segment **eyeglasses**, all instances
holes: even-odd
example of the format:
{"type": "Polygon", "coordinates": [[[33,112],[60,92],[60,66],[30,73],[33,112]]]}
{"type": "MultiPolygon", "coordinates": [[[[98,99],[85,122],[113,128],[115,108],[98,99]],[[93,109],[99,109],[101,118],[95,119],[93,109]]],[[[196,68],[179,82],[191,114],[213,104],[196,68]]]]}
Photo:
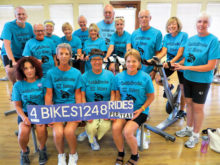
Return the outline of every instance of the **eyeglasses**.
{"type": "Polygon", "coordinates": [[[44,30],[36,30],[34,31],[38,33],[42,32],[43,34],[44,30]]]}
{"type": "Polygon", "coordinates": [[[104,60],[102,59],[91,59],[91,61],[98,62],[100,62],[104,60]]]}

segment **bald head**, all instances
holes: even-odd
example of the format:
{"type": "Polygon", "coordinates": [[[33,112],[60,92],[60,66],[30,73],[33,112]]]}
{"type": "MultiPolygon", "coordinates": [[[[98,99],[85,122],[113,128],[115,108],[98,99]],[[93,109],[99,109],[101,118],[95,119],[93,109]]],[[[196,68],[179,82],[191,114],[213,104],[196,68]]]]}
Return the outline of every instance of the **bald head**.
{"type": "Polygon", "coordinates": [[[150,27],[150,22],[151,18],[150,11],[148,10],[143,10],[141,11],[140,11],[138,16],[139,18],[139,22],[142,29],[143,30],[148,30],[150,27]]]}
{"type": "Polygon", "coordinates": [[[36,24],[33,26],[34,32],[35,35],[37,40],[44,40],[44,32],[45,32],[43,24],[36,24]]]}
{"type": "Polygon", "coordinates": [[[112,5],[108,4],[104,7],[104,22],[108,24],[111,24],[113,22],[114,18],[114,10],[112,5]]]}
{"type": "Polygon", "coordinates": [[[87,29],[86,24],[87,26],[87,20],[85,16],[82,15],[78,17],[78,23],[82,31],[86,31],[87,29]]]}

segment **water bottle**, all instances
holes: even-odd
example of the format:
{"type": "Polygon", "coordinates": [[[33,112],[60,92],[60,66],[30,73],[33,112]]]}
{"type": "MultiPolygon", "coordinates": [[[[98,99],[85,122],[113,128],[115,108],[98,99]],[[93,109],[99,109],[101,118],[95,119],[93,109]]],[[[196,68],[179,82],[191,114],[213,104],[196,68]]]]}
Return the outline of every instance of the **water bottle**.
{"type": "Polygon", "coordinates": [[[148,144],[150,144],[150,131],[148,129],[147,132],[145,134],[146,138],[145,139],[148,144]]]}
{"type": "Polygon", "coordinates": [[[202,136],[201,150],[201,153],[206,153],[208,148],[209,142],[209,137],[207,136],[202,136]]]}
{"type": "Polygon", "coordinates": [[[136,135],[138,146],[140,146],[140,143],[141,139],[140,141],[141,137],[141,132],[139,128],[138,128],[136,132],[136,135]]]}

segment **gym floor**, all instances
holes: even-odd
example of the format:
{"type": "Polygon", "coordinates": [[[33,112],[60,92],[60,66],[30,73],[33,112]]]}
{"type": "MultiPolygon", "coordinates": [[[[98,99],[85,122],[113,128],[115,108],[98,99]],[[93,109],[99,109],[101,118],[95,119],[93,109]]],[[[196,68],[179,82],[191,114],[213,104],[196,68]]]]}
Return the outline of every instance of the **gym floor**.
{"type": "MultiPolygon", "coordinates": [[[[166,141],[163,137],[151,132],[151,138],[150,149],[138,153],[140,154],[139,165],[171,165],[175,164],[182,165],[220,165],[220,155],[209,148],[207,154],[202,154],[200,151],[201,142],[195,148],[191,149],[185,148],[183,144],[188,138],[176,138],[176,142],[166,141]]],[[[20,158],[20,150],[18,145],[17,138],[14,133],[17,129],[17,115],[13,114],[8,116],[4,116],[5,111],[14,109],[14,105],[10,102],[9,97],[11,86],[8,81],[1,81],[0,84],[0,146],[0,165],[14,165],[19,164],[20,158]]],[[[101,151],[92,151],[87,140],[83,142],[78,143],[77,150],[79,156],[78,165],[113,165],[116,159],[117,151],[112,140],[111,131],[99,142],[101,147],[101,151]]],[[[220,85],[212,84],[205,107],[205,120],[203,125],[203,129],[208,128],[216,128],[220,126],[220,85]]],[[[166,99],[162,98],[163,91],[163,87],[160,87],[154,84],[155,88],[155,100],[150,108],[150,117],[147,123],[154,126],[158,124],[167,117],[165,110],[166,99]]],[[[49,158],[47,165],[53,165],[57,164],[57,152],[53,140],[51,128],[48,128],[49,136],[47,142],[47,147],[49,158]]],[[[165,130],[172,135],[178,130],[184,127],[186,123],[183,118],[165,130]]],[[[30,154],[31,164],[36,165],[38,164],[38,154],[35,154],[32,139],[30,134],[29,146],[31,150],[30,154]]],[[[130,153],[128,146],[125,146],[126,155],[125,160],[129,159],[130,153]]],[[[175,74],[171,78],[173,84],[177,87],[177,78],[175,74]]],[[[5,73],[2,68],[0,71],[0,77],[4,77],[5,73]]],[[[83,128],[78,128],[77,133],[78,134],[83,131],[83,128]]],[[[68,147],[66,142],[65,145],[65,152],[68,153],[68,147]]]]}

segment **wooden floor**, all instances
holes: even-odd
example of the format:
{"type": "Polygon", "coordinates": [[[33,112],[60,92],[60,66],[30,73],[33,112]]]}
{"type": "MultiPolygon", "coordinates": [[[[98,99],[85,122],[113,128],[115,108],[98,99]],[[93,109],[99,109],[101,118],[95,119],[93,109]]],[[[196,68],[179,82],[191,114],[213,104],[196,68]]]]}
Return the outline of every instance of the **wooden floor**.
{"type": "MultiPolygon", "coordinates": [[[[175,142],[166,141],[165,139],[156,134],[151,133],[151,141],[150,148],[140,153],[139,165],[215,165],[220,165],[220,154],[218,154],[209,149],[206,154],[201,154],[200,149],[200,143],[193,149],[186,149],[183,144],[188,138],[176,138],[175,142]]],[[[10,83],[6,82],[0,82],[0,165],[15,165],[19,164],[19,147],[17,141],[17,137],[14,135],[14,131],[17,130],[17,115],[13,114],[9,116],[4,116],[5,111],[14,109],[13,104],[9,100],[10,83]]],[[[83,142],[78,143],[77,151],[79,155],[78,165],[113,165],[116,157],[117,152],[111,136],[111,131],[100,141],[101,151],[92,151],[87,140],[83,142]]],[[[203,129],[208,127],[215,128],[220,127],[220,86],[212,84],[205,108],[206,117],[204,122],[203,129]]],[[[163,88],[155,85],[156,98],[151,107],[149,123],[152,125],[156,125],[166,118],[167,114],[165,112],[165,99],[162,98],[163,88]]],[[[53,165],[57,164],[57,152],[53,143],[51,128],[48,128],[49,136],[47,143],[49,158],[47,165],[53,165]]],[[[182,119],[165,130],[172,135],[178,130],[184,127],[186,122],[182,119]]],[[[33,142],[31,138],[29,145],[31,152],[30,154],[31,164],[36,165],[38,164],[38,154],[34,154],[33,142]]],[[[126,155],[125,160],[129,159],[130,152],[127,145],[126,147],[126,155]]],[[[0,70],[0,77],[3,77],[5,74],[3,70],[0,70]]],[[[84,130],[79,128],[76,133],[78,134],[84,130]]],[[[68,148],[66,143],[65,146],[65,152],[68,153],[68,148]]],[[[176,75],[170,78],[172,79],[176,79],[176,75]]],[[[176,87],[176,81],[172,82],[176,87]]]]}

